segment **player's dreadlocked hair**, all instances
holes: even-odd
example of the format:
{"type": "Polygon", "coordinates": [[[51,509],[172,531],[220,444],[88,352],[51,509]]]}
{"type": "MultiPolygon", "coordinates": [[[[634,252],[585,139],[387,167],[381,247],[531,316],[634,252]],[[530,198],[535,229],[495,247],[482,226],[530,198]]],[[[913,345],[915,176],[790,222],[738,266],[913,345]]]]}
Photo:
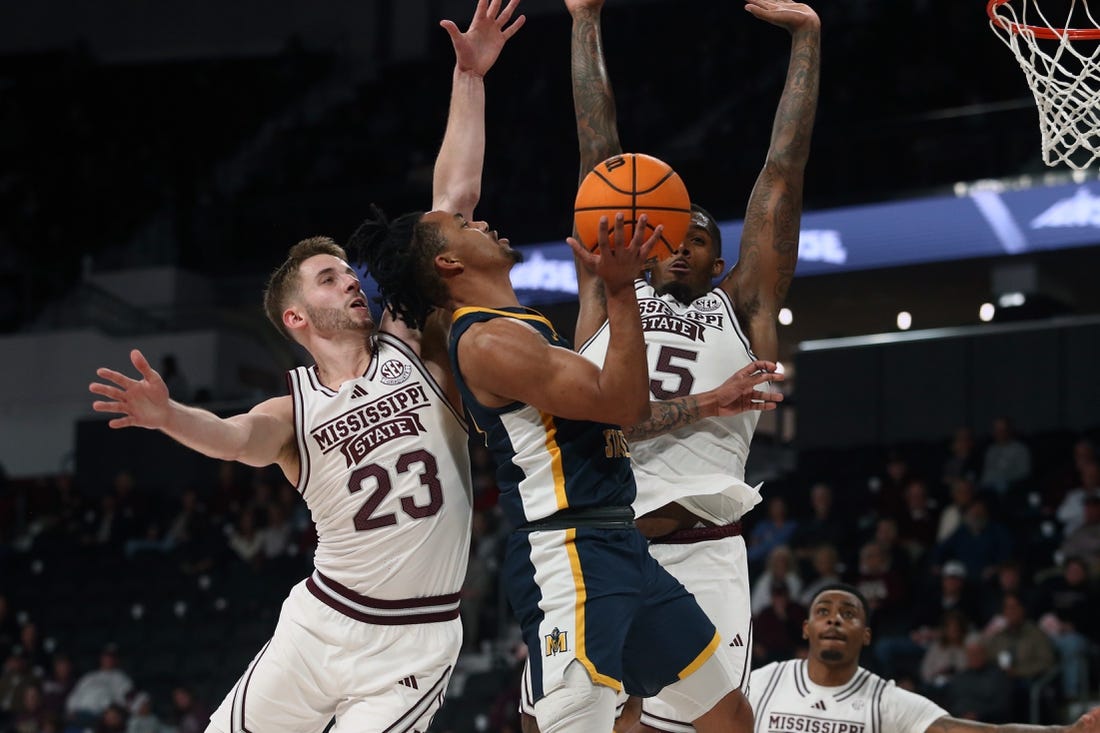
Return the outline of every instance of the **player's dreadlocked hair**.
{"type": "Polygon", "coordinates": [[[381,304],[411,327],[421,329],[433,308],[446,304],[450,296],[443,281],[436,271],[432,260],[443,248],[445,243],[436,224],[422,222],[423,212],[413,212],[402,215],[391,222],[380,208],[372,204],[370,208],[371,218],[367,218],[349,238],[348,249],[356,252],[379,287],[381,304]]]}

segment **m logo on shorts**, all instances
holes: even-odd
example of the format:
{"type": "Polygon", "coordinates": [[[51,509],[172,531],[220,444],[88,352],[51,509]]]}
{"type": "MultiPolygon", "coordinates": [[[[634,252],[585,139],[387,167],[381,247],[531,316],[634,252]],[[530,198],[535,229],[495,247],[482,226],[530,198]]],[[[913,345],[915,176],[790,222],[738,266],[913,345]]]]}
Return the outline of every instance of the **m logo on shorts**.
{"type": "Polygon", "coordinates": [[[555,628],[551,633],[545,636],[546,646],[545,656],[550,656],[558,654],[559,652],[563,653],[568,652],[567,632],[555,628]]]}

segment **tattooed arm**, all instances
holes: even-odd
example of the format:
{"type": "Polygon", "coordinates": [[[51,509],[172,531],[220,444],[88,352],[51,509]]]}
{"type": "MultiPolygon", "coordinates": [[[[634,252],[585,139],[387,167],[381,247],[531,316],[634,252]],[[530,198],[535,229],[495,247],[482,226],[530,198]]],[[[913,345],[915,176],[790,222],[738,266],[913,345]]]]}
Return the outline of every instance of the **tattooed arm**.
{"type": "Polygon", "coordinates": [[[1042,726],[1022,724],[1012,724],[994,725],[946,716],[937,720],[926,729],[925,733],[1098,733],[1100,729],[1100,708],[1095,708],[1083,715],[1071,726],[1042,726]]]}
{"type": "Polygon", "coordinates": [[[778,367],[774,362],[757,360],[738,371],[717,388],[695,395],[690,395],[667,401],[650,402],[650,418],[624,429],[624,434],[628,440],[645,440],[686,426],[708,417],[735,415],[750,410],[772,411],[784,397],[777,391],[764,392],[754,388],[762,383],[783,381],[783,374],[776,371],[778,367]]]}
{"type": "Polygon", "coordinates": [[[803,189],[803,173],[808,159],[819,88],[820,52],[820,19],[808,5],[790,0],[746,0],[748,11],[757,17],[787,29],[792,35],[792,47],[786,80],[776,113],[767,158],[755,184],[747,206],[738,262],[722,281],[721,286],[733,300],[738,317],[746,328],[754,351],[760,358],[775,359],[778,354],[776,317],[791,284],[797,259],[803,189]]]}
{"type": "MultiPolygon", "coordinates": [[[[602,48],[601,27],[601,10],[604,0],[565,0],[573,19],[571,49],[572,86],[580,156],[580,169],[578,183],[599,163],[622,151],[617,129],[615,102],[602,48]]],[[[581,261],[576,260],[580,306],[573,343],[579,347],[587,341],[607,319],[606,304],[601,282],[581,261]]]]}

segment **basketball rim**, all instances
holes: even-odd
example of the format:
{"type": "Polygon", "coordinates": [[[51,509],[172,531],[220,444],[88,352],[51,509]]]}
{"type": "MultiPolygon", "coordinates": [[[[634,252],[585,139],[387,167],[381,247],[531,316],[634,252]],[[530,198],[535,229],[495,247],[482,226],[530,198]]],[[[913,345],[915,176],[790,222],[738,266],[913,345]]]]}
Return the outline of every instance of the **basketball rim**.
{"type": "Polygon", "coordinates": [[[1011,0],[989,0],[986,10],[993,24],[1013,34],[1019,34],[1025,31],[1029,32],[1036,38],[1055,40],[1063,38],[1071,40],[1100,40],[1100,28],[1081,29],[1059,28],[1021,24],[1009,21],[998,15],[996,10],[999,6],[1007,4],[1011,0]]]}

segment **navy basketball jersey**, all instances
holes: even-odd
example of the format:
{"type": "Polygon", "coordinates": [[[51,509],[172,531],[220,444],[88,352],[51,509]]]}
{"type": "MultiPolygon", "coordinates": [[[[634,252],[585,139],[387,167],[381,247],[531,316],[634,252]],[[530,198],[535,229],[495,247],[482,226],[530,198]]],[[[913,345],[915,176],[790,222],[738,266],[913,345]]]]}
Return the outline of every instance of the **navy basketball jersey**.
{"type": "Polygon", "coordinates": [[[457,349],[458,342],[471,325],[497,318],[513,318],[534,329],[554,347],[570,349],[570,343],[557,334],[549,321],[539,313],[523,307],[509,307],[501,309],[464,308],[455,311],[450,338],[450,357],[471,428],[482,434],[496,464],[501,506],[510,521],[516,525],[545,518],[561,510],[611,506],[629,506],[635,498],[635,484],[620,426],[596,422],[571,420],[544,413],[526,403],[514,402],[499,408],[490,408],[479,403],[467,386],[457,349]]]}

